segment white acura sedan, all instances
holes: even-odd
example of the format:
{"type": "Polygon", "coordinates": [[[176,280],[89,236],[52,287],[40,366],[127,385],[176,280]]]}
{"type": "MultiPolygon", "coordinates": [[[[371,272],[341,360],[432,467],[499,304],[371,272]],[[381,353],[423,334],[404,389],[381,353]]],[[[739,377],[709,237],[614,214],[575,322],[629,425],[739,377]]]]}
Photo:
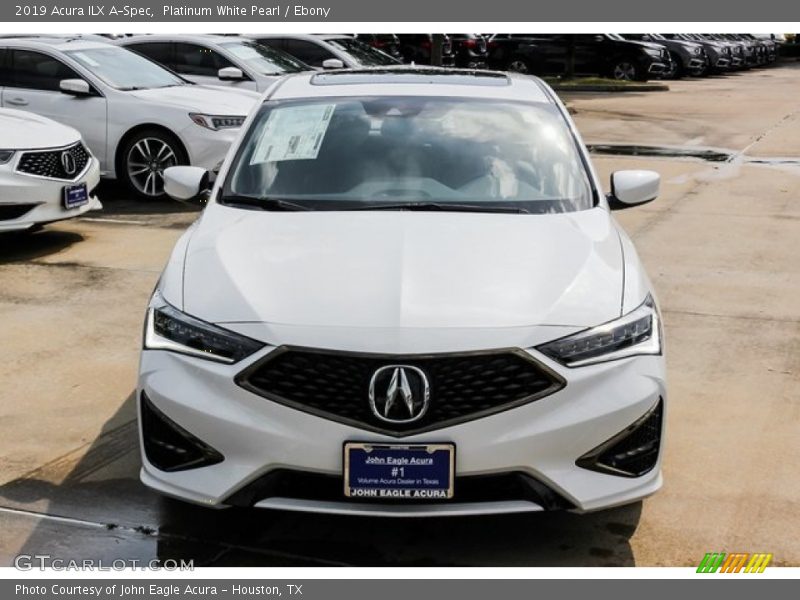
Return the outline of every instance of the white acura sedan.
{"type": "Polygon", "coordinates": [[[99,162],[102,176],[120,179],[142,198],[155,198],[163,195],[163,170],[169,166],[189,164],[212,170],[222,161],[245,118],[260,96],[257,92],[194,85],[134,52],[110,44],[63,37],[0,38],[0,64],[4,65],[0,86],[3,107],[22,109],[53,119],[77,129],[99,162]]]}
{"type": "MultiPolygon", "coordinates": [[[[655,199],[660,177],[651,171],[616,171],[606,197],[569,115],[549,87],[535,78],[488,72],[407,69],[324,72],[291,76],[268,92],[220,172],[203,214],[178,242],[149,304],[137,393],[145,484],[163,493],[211,507],[236,505],[348,514],[400,516],[462,515],[562,509],[588,511],[636,501],[659,490],[666,400],[665,371],[660,320],[654,294],[632,244],[609,210],[655,199]]],[[[182,200],[194,198],[207,187],[208,174],[190,166],[166,170],[166,192],[182,200]]]]}
{"type": "Polygon", "coordinates": [[[18,110],[0,109],[0,196],[0,232],[29,230],[38,225],[70,218],[102,207],[94,192],[99,182],[99,164],[86,147],[77,131],[46,118],[18,110]]]}

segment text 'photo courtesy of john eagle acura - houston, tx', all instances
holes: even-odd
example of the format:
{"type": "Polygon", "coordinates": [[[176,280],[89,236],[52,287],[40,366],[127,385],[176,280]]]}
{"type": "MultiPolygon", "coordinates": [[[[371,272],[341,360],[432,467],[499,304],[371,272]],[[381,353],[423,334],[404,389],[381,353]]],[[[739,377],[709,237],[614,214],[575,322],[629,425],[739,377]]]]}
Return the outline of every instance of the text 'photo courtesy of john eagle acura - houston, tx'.
{"type": "Polygon", "coordinates": [[[203,166],[173,166],[164,171],[164,190],[177,200],[205,202],[205,210],[178,240],[148,305],[136,398],[142,453],[141,481],[163,494],[210,507],[243,506],[344,514],[396,516],[468,515],[565,509],[583,512],[635,502],[660,489],[662,445],[667,400],[661,321],[655,294],[631,242],[609,211],[652,201],[659,192],[660,175],[648,170],[615,171],[607,197],[567,109],[544,82],[526,75],[411,66],[380,69],[321,70],[295,74],[274,85],[249,116],[215,178],[203,166]]]}

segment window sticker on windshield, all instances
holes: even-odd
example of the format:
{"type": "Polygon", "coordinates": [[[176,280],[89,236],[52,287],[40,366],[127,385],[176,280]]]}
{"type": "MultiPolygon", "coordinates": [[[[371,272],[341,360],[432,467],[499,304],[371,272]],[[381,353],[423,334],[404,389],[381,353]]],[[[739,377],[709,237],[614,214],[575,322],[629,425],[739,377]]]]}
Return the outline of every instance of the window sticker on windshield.
{"type": "Polygon", "coordinates": [[[271,112],[261,133],[261,137],[250,161],[251,165],[261,163],[294,160],[311,160],[316,159],[335,108],[335,104],[320,104],[318,105],[276,108],[271,112]]]}

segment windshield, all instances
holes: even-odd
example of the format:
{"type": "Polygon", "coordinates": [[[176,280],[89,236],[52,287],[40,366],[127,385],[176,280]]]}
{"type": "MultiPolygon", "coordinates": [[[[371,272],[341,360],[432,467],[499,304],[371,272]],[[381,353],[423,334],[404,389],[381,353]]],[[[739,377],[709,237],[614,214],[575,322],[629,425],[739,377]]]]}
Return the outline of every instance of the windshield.
{"type": "Polygon", "coordinates": [[[505,208],[518,212],[570,212],[593,207],[592,189],[574,140],[560,112],[552,105],[457,98],[392,96],[357,98],[324,98],[316,100],[266,103],[255,119],[239,149],[223,189],[222,202],[266,207],[277,198],[318,210],[362,209],[389,204],[400,207],[417,204],[505,208]]]}
{"type": "Polygon", "coordinates": [[[185,80],[138,54],[119,47],[106,47],[69,51],[66,54],[79,63],[108,85],[120,90],[129,90],[148,89],[182,85],[188,84],[185,80]]]}
{"type": "Polygon", "coordinates": [[[221,46],[227,50],[241,61],[257,72],[264,75],[270,75],[286,73],[293,73],[311,69],[298,60],[279,50],[253,42],[235,41],[237,42],[222,43],[221,46]]]}
{"type": "Polygon", "coordinates": [[[399,64],[399,61],[385,53],[374,48],[356,39],[350,38],[335,38],[326,40],[327,42],[345,52],[361,65],[368,66],[381,66],[399,64]]]}

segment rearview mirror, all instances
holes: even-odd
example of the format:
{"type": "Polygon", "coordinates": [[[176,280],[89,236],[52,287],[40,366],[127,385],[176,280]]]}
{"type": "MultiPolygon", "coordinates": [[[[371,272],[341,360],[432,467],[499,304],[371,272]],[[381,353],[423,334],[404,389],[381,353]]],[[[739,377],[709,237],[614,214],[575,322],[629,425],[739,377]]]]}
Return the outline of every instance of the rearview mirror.
{"type": "Polygon", "coordinates": [[[218,78],[223,81],[240,81],[246,78],[242,70],[236,67],[225,67],[218,70],[218,78]]]}
{"type": "Polygon", "coordinates": [[[649,202],[653,200],[658,196],[660,183],[660,175],[654,171],[644,170],[625,170],[612,173],[611,178],[611,192],[608,196],[609,205],[613,209],[624,208],[649,202]]]}
{"type": "Polygon", "coordinates": [[[323,61],[322,65],[323,69],[329,70],[332,69],[341,69],[345,67],[344,62],[337,58],[330,58],[323,61]]]}
{"type": "Polygon", "coordinates": [[[196,204],[204,204],[207,200],[210,183],[210,177],[209,172],[202,168],[190,166],[175,166],[164,169],[164,189],[167,195],[176,200],[196,204]]]}
{"type": "Polygon", "coordinates": [[[59,87],[61,92],[77,96],[86,96],[91,95],[91,87],[85,80],[76,78],[74,79],[67,79],[59,81],[59,87]]]}

